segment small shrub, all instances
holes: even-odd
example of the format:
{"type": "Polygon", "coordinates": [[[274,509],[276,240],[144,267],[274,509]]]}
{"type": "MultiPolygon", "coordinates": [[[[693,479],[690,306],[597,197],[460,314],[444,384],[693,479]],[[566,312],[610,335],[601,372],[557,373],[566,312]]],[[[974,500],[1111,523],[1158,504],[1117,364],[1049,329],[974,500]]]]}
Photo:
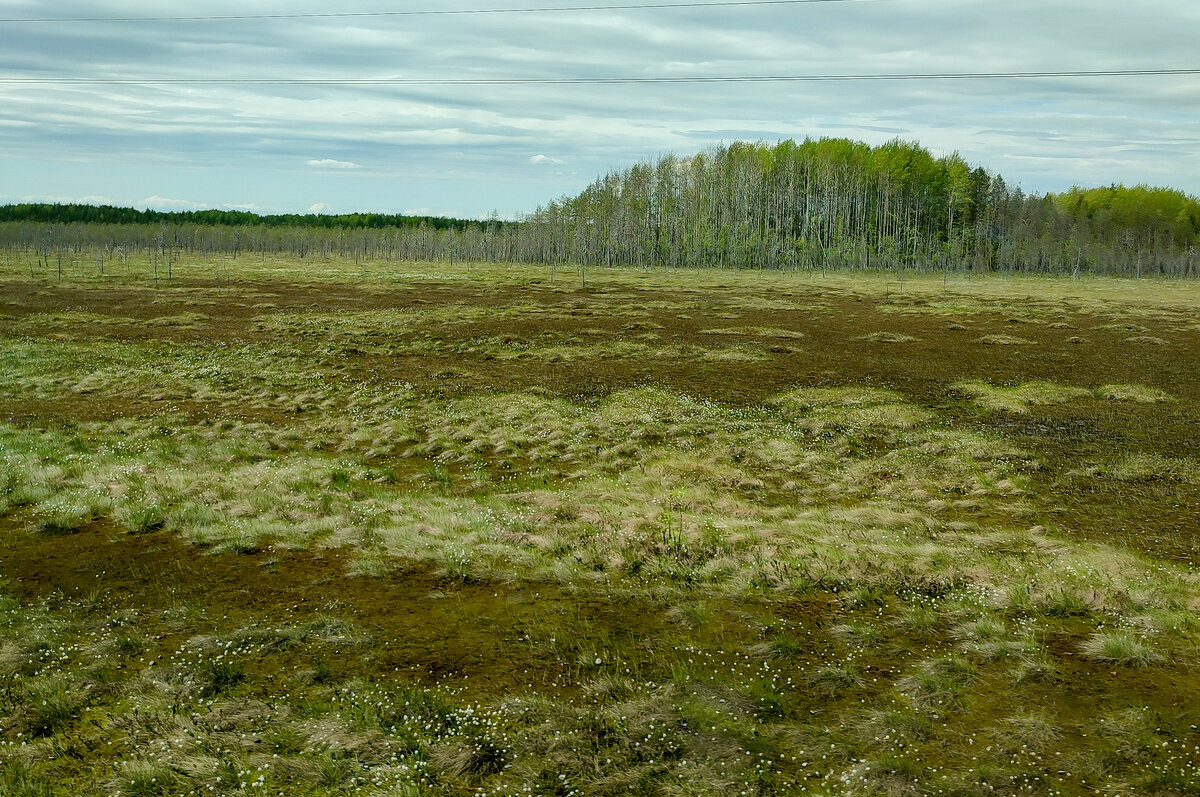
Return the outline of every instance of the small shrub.
{"type": "Polygon", "coordinates": [[[324,752],[316,761],[316,783],[330,789],[339,789],[354,777],[356,770],[356,764],[351,760],[331,752],[324,752]]]}
{"type": "Polygon", "coordinates": [[[1075,617],[1087,615],[1091,610],[1090,604],[1076,589],[1058,586],[1047,594],[1036,599],[1036,606],[1043,615],[1058,617],[1075,617]]]}
{"type": "Polygon", "coordinates": [[[471,781],[478,781],[489,776],[502,772],[509,763],[509,756],[505,748],[486,736],[478,736],[447,747],[438,748],[431,752],[431,760],[443,770],[471,781]]]}
{"type": "Polygon", "coordinates": [[[932,723],[928,717],[913,709],[899,708],[891,708],[872,712],[863,722],[862,731],[875,736],[891,736],[913,740],[923,740],[929,737],[932,731],[932,723]]]}
{"type": "Polygon", "coordinates": [[[1154,454],[1133,454],[1123,458],[1114,464],[1100,467],[1095,470],[1095,474],[1123,481],[1131,482],[1144,481],[1159,481],[1189,484],[1200,484],[1200,463],[1192,459],[1168,457],[1154,454]]]}
{"type": "Polygon", "coordinates": [[[1052,715],[1041,713],[1023,713],[1009,717],[1002,728],[996,730],[997,740],[1013,748],[1024,746],[1037,750],[1043,750],[1059,739],[1061,735],[1053,720],[1052,715]]]}
{"type": "Polygon", "coordinates": [[[1050,406],[1064,404],[1079,398],[1090,396],[1088,389],[1043,381],[1026,382],[1012,387],[996,386],[984,381],[971,380],[956,383],[952,387],[956,392],[969,396],[976,405],[986,410],[1010,412],[1020,414],[1028,413],[1031,406],[1050,406]]]}
{"type": "Polygon", "coordinates": [[[840,604],[849,609],[856,609],[881,604],[884,598],[884,592],[880,587],[868,584],[863,584],[841,593],[838,597],[840,604]]]}
{"type": "Polygon", "coordinates": [[[892,343],[900,343],[917,342],[921,340],[914,336],[908,334],[884,331],[880,331],[856,337],[854,340],[859,340],[869,342],[892,343]]]}
{"type": "Polygon", "coordinates": [[[144,643],[142,639],[131,635],[123,635],[115,638],[114,645],[117,651],[127,656],[132,656],[140,654],[144,649],[144,643]]]}
{"type": "Polygon", "coordinates": [[[911,674],[901,679],[899,683],[900,688],[907,693],[914,706],[922,708],[926,707],[955,705],[960,701],[964,687],[974,677],[975,669],[968,660],[952,655],[921,663],[911,674]]]}
{"type": "Polygon", "coordinates": [[[292,757],[298,755],[305,749],[307,742],[307,737],[295,729],[287,726],[272,728],[265,734],[263,742],[267,745],[267,750],[285,757],[292,757]]]}

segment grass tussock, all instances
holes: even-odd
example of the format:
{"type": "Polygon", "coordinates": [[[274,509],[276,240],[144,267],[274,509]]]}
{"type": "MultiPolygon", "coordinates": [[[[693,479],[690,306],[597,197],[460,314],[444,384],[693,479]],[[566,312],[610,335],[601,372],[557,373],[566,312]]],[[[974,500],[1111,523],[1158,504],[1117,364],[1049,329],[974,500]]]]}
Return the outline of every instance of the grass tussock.
{"type": "Polygon", "coordinates": [[[797,339],[806,337],[805,333],[795,330],[791,330],[775,327],[749,326],[737,326],[733,327],[702,329],[701,333],[709,335],[722,335],[790,339],[797,339]]]}
{"type": "Polygon", "coordinates": [[[1143,639],[1128,631],[1117,631],[1099,632],[1091,636],[1082,646],[1082,652],[1087,656],[1097,660],[1125,666],[1145,667],[1163,660],[1163,656],[1143,639]]]}
{"type": "Polygon", "coordinates": [[[989,334],[979,338],[976,342],[981,345],[1002,346],[1021,346],[1036,345],[1035,341],[1018,336],[1006,334],[989,334]]]}
{"type": "Polygon", "coordinates": [[[1096,395],[1105,399],[1142,404],[1152,404],[1177,401],[1175,397],[1163,390],[1143,385],[1131,384],[1107,384],[1096,389],[1096,395]]]}
{"type": "Polygon", "coordinates": [[[870,342],[897,344],[906,343],[920,342],[920,338],[910,334],[888,331],[879,331],[859,336],[853,339],[870,342]]]}
{"type": "Polygon", "coordinates": [[[1149,386],[1133,384],[1106,384],[1094,390],[1047,381],[1027,382],[1012,386],[997,386],[981,380],[956,382],[952,387],[956,392],[968,396],[978,406],[986,410],[1026,414],[1033,407],[1061,405],[1092,397],[1112,401],[1145,404],[1152,404],[1175,401],[1175,397],[1165,391],[1149,386]]]}
{"type": "Polygon", "coordinates": [[[995,386],[983,381],[974,380],[955,383],[952,387],[956,391],[971,398],[976,405],[986,410],[1010,412],[1020,414],[1029,413],[1030,407],[1061,405],[1091,394],[1087,389],[1046,381],[1030,382],[1010,387],[995,386]]]}

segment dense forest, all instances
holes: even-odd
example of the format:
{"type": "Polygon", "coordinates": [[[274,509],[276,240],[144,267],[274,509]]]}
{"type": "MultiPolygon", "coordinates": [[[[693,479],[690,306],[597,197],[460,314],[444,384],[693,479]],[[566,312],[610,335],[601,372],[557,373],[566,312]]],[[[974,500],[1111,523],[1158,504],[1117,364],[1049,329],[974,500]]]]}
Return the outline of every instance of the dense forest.
{"type": "Polygon", "coordinates": [[[936,159],[919,145],[896,141],[877,147],[840,138],[767,145],[742,143],[712,149],[689,158],[668,157],[601,178],[576,197],[553,203],[528,219],[526,235],[540,242],[542,259],[623,264],[656,263],[687,267],[860,268],[1193,275],[1198,264],[1195,246],[1200,236],[1200,201],[1177,191],[1140,186],[1074,190],[1058,195],[1027,195],[984,168],[972,168],[956,155],[936,159]]]}
{"type": "Polygon", "coordinates": [[[102,248],[108,252],[267,252],[309,256],[349,256],[393,260],[440,259],[703,268],[838,269],[892,269],[1197,276],[1200,235],[1200,201],[1179,191],[1143,186],[1076,189],[1061,194],[1029,195],[983,167],[971,167],[958,154],[937,158],[917,144],[896,140],[877,147],[849,140],[828,138],[776,144],[738,143],[709,149],[690,157],[668,156],[601,177],[577,196],[554,201],[517,223],[369,214],[260,216],[238,211],[165,212],[75,205],[11,205],[0,209],[0,246],[40,252],[102,248]]]}

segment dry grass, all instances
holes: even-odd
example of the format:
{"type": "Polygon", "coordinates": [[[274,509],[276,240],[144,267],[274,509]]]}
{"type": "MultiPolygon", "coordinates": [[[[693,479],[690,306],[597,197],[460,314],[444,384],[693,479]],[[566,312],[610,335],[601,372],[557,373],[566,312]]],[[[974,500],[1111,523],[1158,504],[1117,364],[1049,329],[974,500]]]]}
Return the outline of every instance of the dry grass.
{"type": "Polygon", "coordinates": [[[1176,401],[1175,397],[1165,391],[1156,388],[1143,385],[1127,384],[1109,384],[1099,387],[1095,392],[1099,397],[1112,400],[1130,402],[1141,404],[1151,404],[1176,401]]]}
{"type": "Polygon", "coordinates": [[[902,343],[906,343],[919,342],[921,339],[913,335],[902,333],[887,331],[879,331],[856,337],[855,340],[860,340],[868,342],[891,343],[897,344],[902,343]]]}

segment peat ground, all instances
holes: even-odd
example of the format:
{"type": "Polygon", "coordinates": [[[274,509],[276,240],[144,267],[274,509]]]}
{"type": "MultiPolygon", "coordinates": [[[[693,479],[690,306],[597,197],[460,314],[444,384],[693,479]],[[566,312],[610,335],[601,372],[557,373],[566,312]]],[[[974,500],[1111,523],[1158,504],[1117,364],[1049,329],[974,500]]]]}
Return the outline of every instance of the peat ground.
{"type": "Polygon", "coordinates": [[[198,262],[157,283],[132,273],[29,280],[18,267],[0,281],[0,424],[6,469],[0,526],[0,588],[9,636],[0,649],[0,791],[13,794],[936,793],[1200,793],[1198,638],[1200,631],[1200,294],[1190,285],[1055,280],[830,278],[807,274],[615,272],[549,272],[525,268],[311,264],[227,265],[217,280],[198,262]]]}

